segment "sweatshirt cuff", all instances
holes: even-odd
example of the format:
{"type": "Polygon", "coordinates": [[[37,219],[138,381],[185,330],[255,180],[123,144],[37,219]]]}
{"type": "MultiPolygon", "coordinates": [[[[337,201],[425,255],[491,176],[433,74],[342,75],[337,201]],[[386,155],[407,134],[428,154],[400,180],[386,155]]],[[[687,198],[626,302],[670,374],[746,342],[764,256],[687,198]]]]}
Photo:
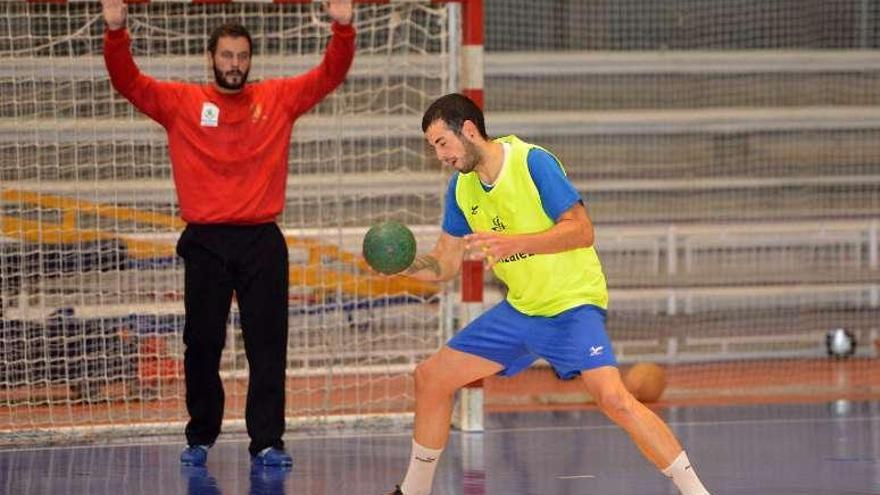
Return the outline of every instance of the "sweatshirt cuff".
{"type": "Polygon", "coordinates": [[[105,28],[105,37],[109,40],[121,40],[125,38],[127,34],[126,28],[124,26],[114,30],[108,29],[110,28],[105,28]]]}

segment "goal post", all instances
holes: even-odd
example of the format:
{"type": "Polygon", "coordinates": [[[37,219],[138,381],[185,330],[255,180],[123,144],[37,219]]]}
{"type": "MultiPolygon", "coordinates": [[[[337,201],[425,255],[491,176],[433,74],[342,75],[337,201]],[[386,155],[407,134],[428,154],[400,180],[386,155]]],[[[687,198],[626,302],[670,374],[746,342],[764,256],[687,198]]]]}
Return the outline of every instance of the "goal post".
{"type": "MultiPolygon", "coordinates": [[[[485,111],[484,104],[484,11],[482,1],[464,2],[462,9],[463,26],[462,39],[462,84],[461,93],[467,96],[485,111]]],[[[464,260],[461,269],[459,320],[458,326],[463,326],[477,317],[484,311],[484,263],[478,260],[464,260]]],[[[482,379],[469,383],[459,391],[452,421],[454,426],[465,432],[482,432],[485,428],[484,420],[485,408],[484,383],[482,379]]]]}

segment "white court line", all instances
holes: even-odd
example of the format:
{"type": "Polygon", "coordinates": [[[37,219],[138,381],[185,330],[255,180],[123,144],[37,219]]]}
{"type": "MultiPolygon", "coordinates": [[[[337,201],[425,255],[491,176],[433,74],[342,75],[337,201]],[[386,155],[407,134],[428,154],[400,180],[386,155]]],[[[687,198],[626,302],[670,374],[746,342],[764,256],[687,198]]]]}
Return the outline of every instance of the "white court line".
{"type": "Polygon", "coordinates": [[[570,476],[557,476],[557,479],[563,480],[572,479],[597,478],[596,477],[595,475],[574,475],[570,476]]]}

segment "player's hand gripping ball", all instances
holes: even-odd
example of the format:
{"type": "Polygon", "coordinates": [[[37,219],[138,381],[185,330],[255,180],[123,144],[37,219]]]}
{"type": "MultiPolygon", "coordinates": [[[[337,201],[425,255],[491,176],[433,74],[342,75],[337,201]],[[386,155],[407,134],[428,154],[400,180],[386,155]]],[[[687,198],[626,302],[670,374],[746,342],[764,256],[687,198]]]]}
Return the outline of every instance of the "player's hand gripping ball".
{"type": "Polygon", "coordinates": [[[375,225],[369,229],[363,240],[362,253],[368,264],[376,271],[389,275],[398,273],[411,266],[416,254],[416,240],[409,228],[398,222],[389,221],[375,225]]]}

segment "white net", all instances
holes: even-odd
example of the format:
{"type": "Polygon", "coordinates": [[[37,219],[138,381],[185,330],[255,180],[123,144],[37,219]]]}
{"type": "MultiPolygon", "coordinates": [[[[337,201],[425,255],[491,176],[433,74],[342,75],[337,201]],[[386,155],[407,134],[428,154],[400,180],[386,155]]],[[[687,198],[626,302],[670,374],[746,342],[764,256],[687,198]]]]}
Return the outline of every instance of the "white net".
{"type": "MultiPolygon", "coordinates": [[[[111,89],[101,56],[103,24],[99,1],[52,5],[0,2],[0,150],[0,275],[0,442],[22,442],[32,438],[60,440],[134,431],[180,433],[186,414],[182,399],[182,267],[173,250],[180,229],[165,134],[111,89]]],[[[412,226],[437,224],[444,177],[423,152],[419,117],[429,103],[452,87],[449,59],[449,7],[425,2],[399,2],[392,5],[356,6],[357,55],[347,81],[296,126],[291,149],[286,209],[280,222],[289,238],[291,254],[291,300],[287,408],[290,422],[394,415],[412,410],[409,374],[415,362],[441,344],[442,305],[435,286],[367,276],[356,256],[364,230],[377,220],[396,219],[412,226]]],[[[128,23],[135,59],[142,71],[158,79],[208,80],[204,53],[209,32],[226,19],[239,21],[250,30],[255,43],[251,80],[298,74],[318,63],[330,33],[329,20],[318,4],[274,5],[263,2],[197,6],[188,2],[157,2],[130,6],[128,23]]],[[[237,428],[243,416],[247,367],[234,307],[222,366],[227,398],[227,430],[237,428]]]]}
{"type": "Polygon", "coordinates": [[[619,358],[625,363],[648,360],[672,365],[668,399],[755,397],[820,397],[878,392],[875,342],[880,331],[880,266],[877,261],[880,220],[880,59],[877,52],[880,9],[875,1],[614,1],[486,2],[485,98],[489,131],[494,135],[513,133],[556,152],[583,195],[597,229],[597,245],[610,285],[609,330],[619,358]],[[852,332],[857,342],[855,357],[838,360],[827,359],[826,333],[838,327],[852,332]]]}

